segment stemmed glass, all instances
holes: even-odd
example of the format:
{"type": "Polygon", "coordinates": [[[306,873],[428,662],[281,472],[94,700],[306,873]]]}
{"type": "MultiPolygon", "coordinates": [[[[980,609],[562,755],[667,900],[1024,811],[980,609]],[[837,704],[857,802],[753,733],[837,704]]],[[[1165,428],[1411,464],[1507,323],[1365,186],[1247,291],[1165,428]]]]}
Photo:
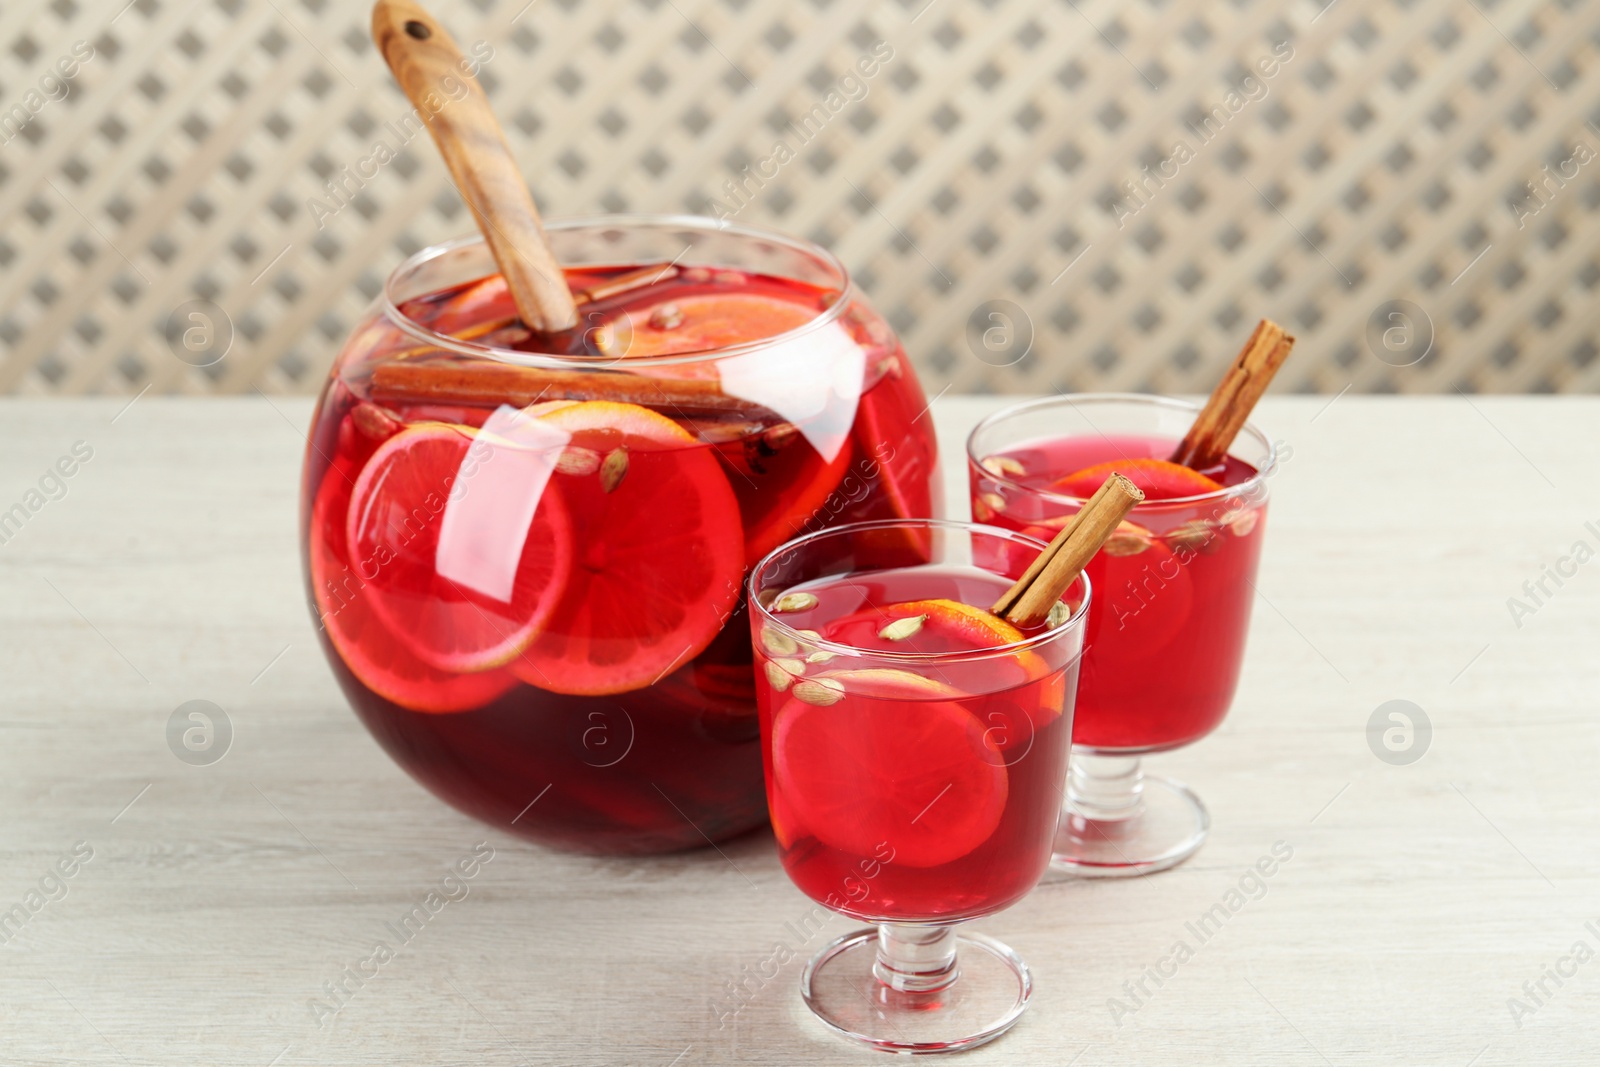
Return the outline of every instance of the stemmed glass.
{"type": "Polygon", "coordinates": [[[834,528],[790,541],[759,562],[748,579],[768,803],[785,871],[800,889],[823,906],[874,925],[830,942],[804,969],[801,991],[809,1008],[836,1033],[873,1048],[903,1052],[955,1051],[993,1039],[1017,1021],[1032,992],[1028,969],[1012,949],[981,934],[958,932],[960,923],[997,912],[1023,898],[1047,869],[1057,825],[1089,595],[1088,579],[1079,577],[1049,621],[1025,633],[974,605],[989,605],[1024,571],[1044,543],[997,528],[937,520],[888,520],[834,528]]]}
{"type": "MultiPolygon", "coordinates": [[[[1232,701],[1239,675],[1265,525],[1269,479],[1276,466],[1275,446],[1248,423],[1221,464],[1206,473],[1218,487],[1139,504],[1087,569],[1098,597],[1087,626],[1088,649],[1078,695],[1066,805],[1052,866],[1082,876],[1128,876],[1160,871],[1183,861],[1201,846],[1209,829],[1209,814],[1195,793],[1180,782],[1145,774],[1141,757],[1192,743],[1218,727],[1232,701]]],[[[1200,411],[1186,401],[1147,395],[1085,394],[1014,404],[980,422],[967,441],[974,518],[1046,539],[1083,506],[1082,498],[1052,486],[1068,475],[1101,462],[1168,456],[1200,411]]]]}

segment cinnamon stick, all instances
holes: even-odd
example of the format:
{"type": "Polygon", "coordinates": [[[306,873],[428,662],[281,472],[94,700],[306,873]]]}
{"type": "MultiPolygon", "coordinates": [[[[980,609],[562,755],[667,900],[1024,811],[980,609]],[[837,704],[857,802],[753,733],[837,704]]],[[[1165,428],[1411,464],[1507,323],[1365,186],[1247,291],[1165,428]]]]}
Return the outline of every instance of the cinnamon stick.
{"type": "Polygon", "coordinates": [[[991,612],[1022,628],[1037,626],[1047,619],[1051,610],[1131,509],[1144,499],[1144,493],[1122,474],[1112,473],[1072,519],[1063,527],[1018,580],[991,608],[991,612]]]}
{"type": "Polygon", "coordinates": [[[709,379],[667,379],[606,370],[566,370],[505,364],[485,360],[390,362],[373,367],[368,390],[371,399],[381,402],[411,402],[493,406],[501,403],[522,406],[543,400],[611,400],[655,408],[669,414],[696,415],[737,413],[745,418],[765,422],[782,422],[781,416],[747,400],[722,392],[717,381],[709,379]]]}
{"type": "Polygon", "coordinates": [[[550,250],[534,202],[485,95],[454,39],[420,6],[410,0],[377,0],[372,12],[371,35],[397,81],[424,120],[508,284],[520,317],[530,329],[548,334],[572,329],[576,324],[576,310],[562,270],[550,250]]]}
{"type": "MultiPolygon", "coordinates": [[[[575,307],[580,308],[594,302],[610,298],[663,281],[675,278],[681,269],[670,263],[659,263],[638,268],[610,278],[589,287],[573,291],[571,295],[575,307]]],[[[452,334],[457,340],[470,341],[491,334],[517,323],[520,318],[512,317],[481,322],[452,334]]]]}
{"type": "Polygon", "coordinates": [[[1209,469],[1222,460],[1256,404],[1292,349],[1296,339],[1270,320],[1262,319],[1212,394],[1201,412],[1171,457],[1172,462],[1197,470],[1209,469]]]}
{"type": "Polygon", "coordinates": [[[578,306],[613,297],[632,290],[672,279],[678,275],[681,269],[671,263],[659,263],[638,268],[610,278],[572,294],[574,302],[578,306]]]}

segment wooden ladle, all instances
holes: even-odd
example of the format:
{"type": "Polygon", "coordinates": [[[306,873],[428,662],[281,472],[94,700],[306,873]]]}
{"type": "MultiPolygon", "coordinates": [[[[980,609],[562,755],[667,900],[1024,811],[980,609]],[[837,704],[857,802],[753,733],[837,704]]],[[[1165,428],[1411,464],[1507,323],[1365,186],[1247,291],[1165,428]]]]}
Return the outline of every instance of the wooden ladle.
{"type": "Polygon", "coordinates": [[[483,91],[456,42],[430,14],[412,0],[377,0],[372,11],[372,37],[398,82],[430,132],[503,275],[522,322],[537,333],[553,334],[574,329],[577,322],[575,304],[562,270],[552,254],[536,206],[483,91]],[[464,95],[447,78],[465,88],[464,95]]]}

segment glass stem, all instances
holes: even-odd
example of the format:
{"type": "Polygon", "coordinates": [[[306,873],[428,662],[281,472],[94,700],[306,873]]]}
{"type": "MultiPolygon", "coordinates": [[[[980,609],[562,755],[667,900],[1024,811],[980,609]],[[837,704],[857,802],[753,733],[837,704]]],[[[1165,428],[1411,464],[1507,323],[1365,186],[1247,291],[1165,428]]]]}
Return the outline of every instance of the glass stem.
{"type": "Polygon", "coordinates": [[[874,976],[885,985],[899,992],[926,993],[944,989],[956,981],[959,972],[956,954],[957,942],[955,926],[885,923],[878,926],[877,956],[873,966],[874,976]]]}
{"type": "Polygon", "coordinates": [[[1070,815],[1095,822],[1124,822],[1140,815],[1142,811],[1143,772],[1139,757],[1094,755],[1074,749],[1069,762],[1067,801],[1070,815]]]}

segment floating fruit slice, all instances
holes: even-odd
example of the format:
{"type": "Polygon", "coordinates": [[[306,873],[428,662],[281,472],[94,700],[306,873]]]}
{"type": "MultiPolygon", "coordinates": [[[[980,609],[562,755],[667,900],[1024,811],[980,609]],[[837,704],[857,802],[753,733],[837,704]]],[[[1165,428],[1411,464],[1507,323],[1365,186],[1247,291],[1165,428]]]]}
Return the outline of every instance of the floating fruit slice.
{"type": "Polygon", "coordinates": [[[892,618],[926,617],[921,631],[911,639],[921,641],[916,651],[940,652],[990,648],[1022,640],[1023,633],[1009,622],[982,608],[946,598],[936,598],[889,605],[882,610],[892,618]]]}
{"type": "Polygon", "coordinates": [[[781,796],[775,793],[768,793],[768,809],[769,819],[777,844],[784,849],[791,848],[803,833],[796,817],[787,806],[781,796]]]}
{"type": "Polygon", "coordinates": [[[1194,593],[1187,563],[1193,552],[1181,555],[1167,542],[1144,531],[1142,535],[1125,533],[1120,527],[1088,567],[1096,593],[1087,638],[1091,646],[1101,640],[1100,634],[1153,666],[1168,667],[1160,660],[1165,648],[1189,622],[1194,593]]]}
{"type": "MultiPolygon", "coordinates": [[[[1158,538],[1150,529],[1123,519],[1101,547],[1106,555],[1117,557],[1137,555],[1149,550],[1158,538]]],[[[1074,516],[1065,515],[1036,521],[1034,525],[1024,526],[1020,532],[1025,535],[1049,543],[1074,516]]],[[[998,556],[1007,566],[1014,567],[1025,551],[1024,546],[1015,545],[1003,554],[993,552],[990,556],[998,556]]],[[[1024,568],[1031,559],[1033,553],[1030,549],[1022,561],[1024,568]]],[[[991,567],[985,561],[981,564],[993,570],[1003,570],[1003,568],[991,567]]],[[[1021,573],[1019,569],[1007,573],[1021,573]]]]}
{"type": "Polygon", "coordinates": [[[615,322],[595,332],[596,343],[603,354],[623,358],[669,355],[705,352],[773,337],[809,323],[818,316],[818,309],[796,302],[752,292],[733,291],[680,297],[628,309],[626,326],[615,322]]]}
{"type": "Polygon", "coordinates": [[[950,684],[909,671],[892,668],[861,668],[826,672],[818,676],[837,681],[845,693],[872,696],[888,699],[903,698],[914,695],[924,698],[947,699],[961,695],[960,690],[950,684]]]}
{"type": "MultiPolygon", "coordinates": [[[[928,406],[913,375],[900,365],[904,357],[897,351],[890,359],[899,372],[884,374],[860,399],[853,433],[861,460],[861,473],[870,485],[862,506],[845,508],[849,520],[933,517],[936,509],[936,489],[941,485],[937,462],[937,447],[930,424],[918,425],[928,406]]],[[[932,535],[929,531],[900,529],[864,532],[858,536],[857,560],[859,565],[875,567],[912,566],[930,561],[932,554],[932,535]]]]}
{"type": "Polygon", "coordinates": [[[462,712],[484,706],[514,687],[517,680],[505,670],[461,674],[434,669],[419,658],[372,611],[371,589],[357,573],[365,560],[347,566],[346,521],[351,494],[350,473],[337,463],[325,476],[313,505],[306,545],[315,608],[336,654],[360,683],[379,696],[411,711],[434,713],[462,712]]]}
{"type": "MultiPolygon", "coordinates": [[[[869,469],[883,487],[890,511],[868,517],[931,518],[934,507],[934,487],[938,482],[937,449],[931,425],[917,423],[927,417],[928,404],[909,370],[896,374],[886,374],[860,398],[856,422],[856,439],[863,455],[870,458],[869,469]]],[[[898,362],[904,357],[897,352],[892,358],[898,362]]]]}
{"type": "MultiPolygon", "coordinates": [[[[1094,603],[1087,626],[1087,643],[1092,647],[1103,633],[1115,633],[1119,647],[1136,650],[1136,654],[1151,660],[1187,624],[1194,594],[1186,565],[1188,558],[1204,544],[1210,543],[1214,533],[1202,528],[1197,531],[1186,524],[1163,537],[1140,525],[1124,519],[1087,567],[1094,589],[1094,603]]],[[[1073,516],[1059,516],[1022,529],[1024,534],[1049,542],[1073,516]]]]}
{"type": "Polygon", "coordinates": [[[1155,537],[1150,529],[1124,519],[1118,525],[1102,547],[1107,554],[1116,557],[1121,557],[1137,555],[1149,550],[1155,542],[1155,537]]]}
{"type": "Polygon", "coordinates": [[[824,506],[850,466],[855,451],[849,447],[840,448],[832,461],[827,461],[804,441],[793,441],[783,449],[801,458],[792,460],[780,453],[764,474],[756,476],[757,489],[739,493],[746,531],[746,565],[751,566],[773,549],[818,525],[827,514],[824,506]],[[762,478],[776,480],[784,488],[776,489],[762,478]]]}
{"type": "Polygon", "coordinates": [[[929,654],[961,652],[992,648],[1023,640],[1023,633],[1008,622],[983,609],[948,599],[927,599],[873,607],[831,620],[822,627],[822,635],[828,640],[866,650],[929,654]]]}
{"type": "Polygon", "coordinates": [[[1123,474],[1145,493],[1148,500],[1155,501],[1202,495],[1224,489],[1221,484],[1195,470],[1165,460],[1150,458],[1136,458],[1104,462],[1075,472],[1051,484],[1050,490],[1087,499],[1098,489],[1108,476],[1114,472],[1123,474]]]}
{"type": "Polygon", "coordinates": [[[439,306],[430,320],[425,318],[424,323],[437,333],[460,337],[475,330],[501,324],[508,318],[516,318],[517,311],[504,276],[495,273],[469,285],[439,306]]]}
{"type": "MultiPolygon", "coordinates": [[[[1007,765],[1013,764],[1030,749],[1036,731],[1062,713],[1066,696],[1065,674],[1056,673],[1035,687],[1010,686],[1010,696],[995,695],[984,702],[985,736],[1003,756],[1007,765]],[[1018,694],[1025,694],[1026,702],[1019,702],[1018,694]]],[[[922,699],[947,699],[962,695],[959,688],[946,682],[904,670],[889,668],[865,668],[850,670],[837,670],[818,675],[817,680],[837,682],[844,696],[856,694],[902,700],[913,693],[922,699]]],[[[1042,679],[1047,668],[1042,658],[1023,652],[1034,664],[1028,680],[1042,679]]]]}
{"type": "Polygon", "coordinates": [[[784,705],[775,717],[772,747],[775,795],[806,830],[826,845],[851,855],[871,856],[884,841],[895,849],[895,863],[922,869],[952,862],[982,845],[997,828],[1007,799],[1008,775],[1001,752],[980,720],[954,702],[926,699],[926,692],[879,679],[883,698],[861,695],[825,707],[795,699],[784,705]]]}
{"type": "MultiPolygon", "coordinates": [[[[869,609],[835,619],[821,628],[827,640],[868,650],[937,655],[990,649],[1020,641],[1025,635],[1007,621],[979,607],[943,598],[898,603],[869,609]]],[[[981,691],[991,692],[1046,677],[1053,672],[1045,658],[1030,649],[982,662],[981,691]]],[[[955,691],[941,682],[905,671],[891,670],[886,673],[916,678],[921,686],[936,684],[946,687],[946,696],[955,691]]],[[[842,681],[845,674],[870,675],[875,671],[834,672],[842,681]]],[[[968,669],[951,668],[967,683],[968,669]]],[[[846,693],[854,690],[847,684],[846,693]]]]}
{"type": "MultiPolygon", "coordinates": [[[[431,423],[408,428],[385,441],[363,468],[353,490],[346,531],[347,542],[356,559],[371,561],[367,590],[374,612],[424,661],[444,671],[471,672],[504,665],[523,650],[554,611],[567,581],[572,559],[572,528],[559,493],[547,484],[536,502],[493,497],[493,485],[474,498],[471,483],[456,484],[477,434],[470,427],[431,423]],[[514,574],[457,546],[441,544],[448,508],[467,507],[472,514],[459,518],[486,527],[495,548],[516,554],[514,574]],[[486,569],[508,579],[501,588],[480,576],[478,589],[466,575],[484,573],[486,569]],[[452,487],[465,492],[459,500],[451,500],[452,487]],[[530,524],[527,504],[534,506],[530,524]]],[[[498,461],[495,452],[485,450],[473,460],[477,472],[487,471],[498,461]]],[[[515,463],[517,458],[509,449],[500,463],[515,463]]]]}
{"type": "Polygon", "coordinates": [[[738,600],[744,558],[743,535],[737,502],[714,454],[670,419],[642,406],[591,400],[553,410],[541,420],[572,435],[569,447],[589,449],[603,458],[593,472],[553,475],[572,519],[575,550],[571,574],[563,598],[540,635],[511,666],[528,683],[560,693],[586,695],[618,693],[646,686],[695,657],[711,643],[738,600]]]}

